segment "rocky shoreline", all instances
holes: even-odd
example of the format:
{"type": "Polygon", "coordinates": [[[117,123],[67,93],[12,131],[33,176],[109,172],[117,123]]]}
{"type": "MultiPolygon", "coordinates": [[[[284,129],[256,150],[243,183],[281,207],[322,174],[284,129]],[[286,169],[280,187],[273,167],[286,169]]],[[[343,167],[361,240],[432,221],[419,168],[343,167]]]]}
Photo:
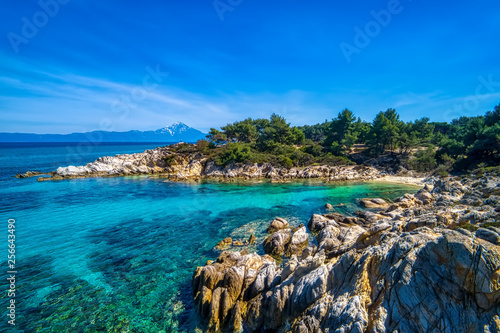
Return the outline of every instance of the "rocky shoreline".
{"type": "Polygon", "coordinates": [[[267,237],[261,245],[266,254],[249,253],[245,248],[237,247],[241,251],[223,251],[216,260],[196,269],[192,283],[196,308],[208,332],[426,332],[500,332],[500,178],[496,174],[439,180],[427,185],[414,195],[406,194],[391,204],[376,198],[363,198],[360,203],[367,209],[356,212],[354,216],[346,216],[336,213],[312,216],[307,226],[291,227],[286,220],[278,218],[270,224],[267,237]]]}
{"type": "Polygon", "coordinates": [[[455,332],[460,331],[483,332],[500,332],[500,177],[495,174],[438,179],[395,175],[393,170],[372,165],[331,166],[315,165],[303,168],[281,168],[266,164],[218,166],[200,153],[180,154],[165,146],[141,153],[102,157],[84,166],[62,167],[48,174],[32,171],[15,176],[21,178],[40,176],[37,181],[62,180],[78,178],[141,175],[163,177],[171,181],[196,181],[207,179],[224,181],[268,179],[273,182],[284,182],[299,179],[320,179],[325,181],[378,180],[423,186],[415,195],[407,194],[392,203],[376,198],[361,198],[360,205],[365,208],[350,216],[335,213],[335,207],[326,204],[329,214],[312,216],[308,224],[292,227],[285,219],[277,218],[269,225],[267,237],[258,245],[253,234],[246,240],[223,239],[217,246],[222,252],[216,260],[196,269],[192,283],[195,306],[208,332],[389,332],[455,332]],[[247,247],[251,244],[261,249],[263,253],[248,253],[247,247]]]}
{"type": "MultiPolygon", "coordinates": [[[[296,179],[323,179],[328,181],[374,180],[389,176],[391,172],[379,167],[360,165],[337,166],[315,165],[302,168],[293,167],[289,168],[276,167],[268,163],[258,164],[233,164],[226,166],[219,166],[200,153],[180,154],[172,151],[172,146],[167,146],[145,151],[141,153],[101,157],[95,161],[82,166],[75,166],[61,167],[54,171],[47,173],[31,171],[15,176],[19,178],[25,178],[39,176],[38,181],[44,181],[99,177],[113,177],[137,175],[147,175],[161,177],[174,181],[209,179],[228,181],[239,179],[246,180],[268,179],[277,182],[284,182],[296,179]]],[[[422,178],[415,182],[413,177],[400,177],[404,180],[387,180],[392,181],[422,185],[422,178]]]]}

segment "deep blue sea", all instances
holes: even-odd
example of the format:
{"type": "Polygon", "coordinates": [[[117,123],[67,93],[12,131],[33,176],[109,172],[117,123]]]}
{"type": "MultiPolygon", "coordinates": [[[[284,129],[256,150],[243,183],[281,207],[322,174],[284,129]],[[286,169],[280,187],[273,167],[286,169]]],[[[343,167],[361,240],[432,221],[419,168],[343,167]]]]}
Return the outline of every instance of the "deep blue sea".
{"type": "MultiPolygon", "coordinates": [[[[265,228],[277,215],[288,219],[292,225],[306,224],[313,213],[325,213],[324,203],[344,204],[338,212],[350,214],[359,209],[356,199],[363,197],[378,197],[394,199],[407,192],[416,192],[416,187],[375,182],[326,184],[316,181],[304,181],[288,184],[252,183],[225,184],[215,183],[177,183],[144,176],[131,177],[79,179],[53,182],[37,182],[36,178],[18,179],[12,176],[30,170],[49,171],[61,166],[86,164],[101,156],[139,152],[156,147],[158,144],[102,144],[98,146],[69,144],[0,144],[0,220],[4,236],[0,237],[2,283],[2,311],[0,332],[193,332],[198,326],[196,313],[192,309],[191,278],[195,268],[218,255],[213,248],[223,237],[245,240],[254,232],[260,241],[265,237],[265,228]],[[16,309],[15,326],[8,325],[7,308],[9,304],[7,275],[8,237],[8,219],[15,219],[15,301],[16,309]]],[[[262,252],[261,246],[255,246],[250,251],[262,252]]]]}

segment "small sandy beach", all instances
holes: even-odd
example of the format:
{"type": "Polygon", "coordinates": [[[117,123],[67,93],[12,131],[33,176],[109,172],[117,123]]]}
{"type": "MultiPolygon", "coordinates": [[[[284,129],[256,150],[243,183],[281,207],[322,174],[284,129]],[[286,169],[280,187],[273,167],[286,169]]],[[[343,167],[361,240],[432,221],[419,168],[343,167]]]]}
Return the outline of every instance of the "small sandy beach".
{"type": "Polygon", "coordinates": [[[388,182],[404,184],[419,186],[425,186],[424,181],[427,177],[420,177],[400,176],[393,176],[389,175],[381,178],[376,179],[375,181],[388,182]]]}

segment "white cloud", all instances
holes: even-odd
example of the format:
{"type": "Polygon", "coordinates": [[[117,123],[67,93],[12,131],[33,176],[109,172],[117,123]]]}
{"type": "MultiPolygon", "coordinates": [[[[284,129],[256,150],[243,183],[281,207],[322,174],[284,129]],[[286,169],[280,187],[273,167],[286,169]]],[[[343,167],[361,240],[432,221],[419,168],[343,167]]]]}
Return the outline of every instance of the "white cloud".
{"type": "Polygon", "coordinates": [[[478,97],[473,94],[457,97],[440,91],[398,94],[386,89],[378,91],[354,90],[340,90],[320,94],[315,92],[295,90],[280,94],[267,92],[249,94],[242,92],[231,94],[221,93],[211,96],[186,91],[169,85],[169,76],[165,77],[161,84],[137,98],[132,97],[142,89],[142,78],[135,84],[114,81],[43,68],[14,61],[11,68],[22,73],[23,79],[0,75],[0,87],[6,87],[0,96],[2,131],[14,131],[48,133],[64,133],[102,129],[102,123],[111,124],[112,129],[116,131],[157,129],[178,121],[205,131],[212,127],[219,127],[231,122],[250,117],[254,118],[269,117],[273,112],[282,115],[294,125],[313,124],[335,117],[339,111],[346,107],[365,120],[371,121],[377,112],[392,107],[396,108],[402,119],[408,121],[428,115],[433,121],[448,121],[457,116],[452,112],[454,105],[465,105],[471,101],[478,101],[474,108],[465,107],[462,115],[483,114],[500,101],[500,91],[478,97]],[[124,98],[132,101],[127,104],[124,98]]]}

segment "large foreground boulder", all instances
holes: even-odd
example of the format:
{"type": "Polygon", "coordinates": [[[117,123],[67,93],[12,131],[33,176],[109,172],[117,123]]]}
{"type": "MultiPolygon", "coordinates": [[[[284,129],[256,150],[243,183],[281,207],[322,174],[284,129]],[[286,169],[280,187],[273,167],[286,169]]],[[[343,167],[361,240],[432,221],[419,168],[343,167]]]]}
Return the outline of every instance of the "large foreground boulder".
{"type": "Polygon", "coordinates": [[[361,251],[354,248],[331,260],[325,260],[323,250],[298,261],[294,256],[285,267],[278,268],[272,259],[254,254],[223,253],[216,262],[196,270],[193,282],[196,306],[205,320],[209,331],[238,331],[245,327],[250,331],[271,330],[302,332],[497,332],[500,328],[500,246],[450,230],[435,232],[429,229],[423,232],[397,235],[387,232],[387,225],[382,225],[377,229],[361,235],[363,241],[378,233],[384,233],[383,241],[378,245],[367,247],[361,251]]]}

